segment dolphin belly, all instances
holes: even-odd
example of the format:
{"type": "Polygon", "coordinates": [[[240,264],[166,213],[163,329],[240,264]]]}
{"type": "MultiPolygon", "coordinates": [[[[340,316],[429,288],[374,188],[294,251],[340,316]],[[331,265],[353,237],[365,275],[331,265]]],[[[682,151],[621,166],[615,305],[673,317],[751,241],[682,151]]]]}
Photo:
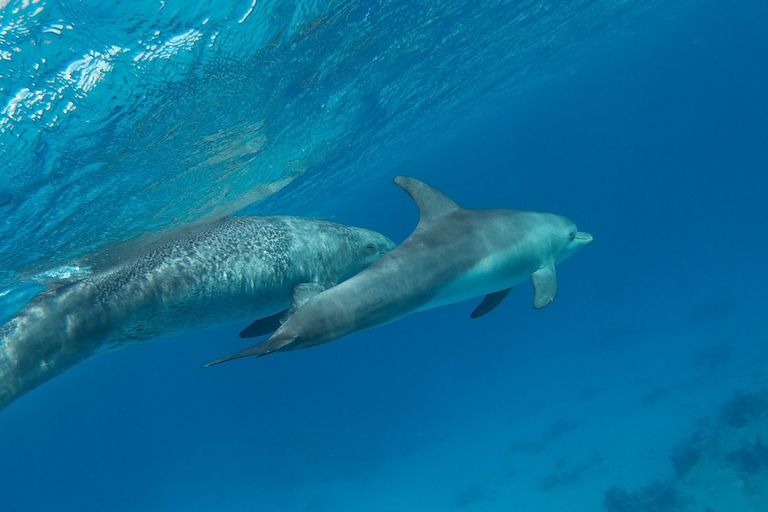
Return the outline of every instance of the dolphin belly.
{"type": "Polygon", "coordinates": [[[522,255],[513,252],[510,254],[494,255],[484,258],[478,263],[441,286],[436,294],[427,302],[415,311],[422,311],[472,299],[513,287],[529,279],[532,273],[537,267],[536,262],[522,255]]]}

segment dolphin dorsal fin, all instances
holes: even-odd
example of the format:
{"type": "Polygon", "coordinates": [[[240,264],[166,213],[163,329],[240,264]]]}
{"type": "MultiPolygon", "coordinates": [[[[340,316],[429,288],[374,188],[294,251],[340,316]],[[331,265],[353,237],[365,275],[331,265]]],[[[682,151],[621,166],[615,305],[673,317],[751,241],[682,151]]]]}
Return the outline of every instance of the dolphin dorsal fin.
{"type": "Polygon", "coordinates": [[[451,211],[462,208],[457,203],[436,189],[416,179],[404,176],[397,176],[393,181],[408,193],[417,205],[420,215],[420,221],[428,221],[439,217],[451,211]]]}

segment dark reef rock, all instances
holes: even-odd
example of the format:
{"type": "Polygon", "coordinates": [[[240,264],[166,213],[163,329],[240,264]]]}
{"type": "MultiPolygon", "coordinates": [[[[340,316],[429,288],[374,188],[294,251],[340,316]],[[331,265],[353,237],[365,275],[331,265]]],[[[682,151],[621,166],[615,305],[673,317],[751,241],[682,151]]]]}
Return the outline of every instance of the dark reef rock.
{"type": "Polygon", "coordinates": [[[768,468],[768,447],[757,438],[753,444],[745,446],[739,450],[734,451],[727,455],[726,459],[730,462],[734,464],[736,469],[741,472],[749,474],[755,474],[765,468],[768,468]]]}
{"type": "Polygon", "coordinates": [[[588,465],[580,465],[565,471],[554,472],[544,477],[539,483],[539,488],[542,490],[549,490],[569,484],[580,480],[584,473],[588,469],[588,465]]]}
{"type": "Polygon", "coordinates": [[[698,450],[692,446],[686,445],[685,447],[678,450],[672,455],[669,458],[672,463],[678,479],[684,478],[698,462],[700,454],[698,450]]]}
{"type": "Polygon", "coordinates": [[[697,432],[687,441],[676,445],[673,449],[673,451],[669,458],[673,465],[677,478],[682,479],[694,468],[701,458],[701,453],[704,447],[705,437],[701,432],[697,432]]]}
{"type": "Polygon", "coordinates": [[[671,487],[657,482],[650,486],[631,493],[621,488],[613,487],[606,491],[605,496],[604,507],[610,512],[676,512],[680,510],[680,501],[675,490],[671,487]]]}
{"type": "Polygon", "coordinates": [[[477,485],[472,485],[453,494],[453,507],[456,509],[464,509],[490,500],[489,496],[477,485]]]}
{"type": "Polygon", "coordinates": [[[559,438],[569,433],[577,428],[581,424],[581,420],[568,420],[563,418],[559,418],[553,422],[542,441],[546,443],[559,438]]]}
{"type": "Polygon", "coordinates": [[[604,507],[611,512],[766,512],[768,501],[768,393],[764,388],[751,392],[734,392],[730,399],[716,409],[716,416],[703,418],[697,422],[696,430],[687,440],[675,446],[669,457],[676,474],[674,478],[637,490],[614,487],[605,492],[604,507]]]}
{"type": "Polygon", "coordinates": [[[670,393],[668,388],[659,386],[655,388],[651,391],[644,394],[641,398],[641,405],[646,406],[652,405],[652,404],[669,399],[670,393]]]}
{"type": "Polygon", "coordinates": [[[736,391],[731,401],[724,404],[722,411],[722,417],[724,422],[729,426],[735,428],[742,428],[750,422],[761,417],[768,412],[768,401],[764,395],[744,393],[736,391]]]}
{"type": "Polygon", "coordinates": [[[569,464],[564,460],[560,460],[555,466],[554,471],[540,480],[539,487],[542,490],[549,490],[567,485],[579,481],[590,468],[602,464],[603,458],[599,452],[595,452],[587,462],[568,468],[569,464]]]}

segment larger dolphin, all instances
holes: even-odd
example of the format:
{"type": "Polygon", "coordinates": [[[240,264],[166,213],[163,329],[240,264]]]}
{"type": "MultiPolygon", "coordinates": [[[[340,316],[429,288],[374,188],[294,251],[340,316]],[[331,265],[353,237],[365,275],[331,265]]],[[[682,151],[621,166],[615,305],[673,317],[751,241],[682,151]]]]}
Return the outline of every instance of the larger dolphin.
{"type": "Polygon", "coordinates": [[[395,245],[387,238],[376,232],[318,220],[281,216],[267,217],[234,217],[225,219],[210,229],[165,245],[130,263],[105,273],[47,290],[33,299],[0,329],[0,410],[20,396],[93,354],[157,338],[258,317],[267,317],[245,330],[255,335],[271,332],[279,326],[278,319],[295,300],[294,308],[309,297],[354,275],[378,259],[395,245]]]}
{"type": "Polygon", "coordinates": [[[250,348],[214,362],[207,366],[242,357],[305,348],[329,342],[355,332],[388,323],[411,313],[484,295],[484,299],[471,315],[475,319],[494,309],[503,299],[512,287],[530,277],[535,287],[534,308],[542,308],[553,300],[557,292],[555,265],[580,248],[592,242],[592,235],[577,230],[575,224],[566,218],[555,214],[501,209],[477,210],[465,209],[437,190],[416,179],[400,176],[394,179],[414,200],[420,212],[420,221],[414,232],[400,245],[365,270],[350,279],[311,298],[283,323],[269,339],[250,348]]]}

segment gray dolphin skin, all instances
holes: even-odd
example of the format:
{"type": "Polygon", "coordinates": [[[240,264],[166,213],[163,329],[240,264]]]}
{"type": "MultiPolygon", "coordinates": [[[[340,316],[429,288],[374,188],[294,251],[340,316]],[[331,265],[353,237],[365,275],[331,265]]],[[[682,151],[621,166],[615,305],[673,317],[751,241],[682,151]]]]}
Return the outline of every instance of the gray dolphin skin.
{"type": "Polygon", "coordinates": [[[274,352],[306,348],[332,341],[355,332],[385,324],[412,313],[484,295],[485,299],[470,316],[477,318],[494,309],[513,286],[531,277],[535,288],[534,308],[542,308],[553,300],[557,292],[555,265],[580,248],[592,242],[591,234],[577,231],[575,224],[566,218],[555,214],[501,209],[473,210],[465,209],[437,190],[413,178],[398,176],[393,180],[413,198],[420,212],[420,220],[414,232],[400,245],[369,267],[350,279],[313,297],[296,310],[269,339],[250,348],[213,362],[206,366],[252,355],[261,356],[274,352]]]}
{"type": "Polygon", "coordinates": [[[261,318],[243,332],[243,336],[267,334],[278,328],[280,317],[313,295],[352,276],[376,261],[395,246],[387,237],[375,232],[324,221],[286,216],[267,217],[232,217],[224,219],[212,228],[160,247],[135,261],[107,272],[48,289],[33,299],[0,329],[0,410],[20,396],[93,354],[127,346],[153,339],[254,318],[261,318]]]}

